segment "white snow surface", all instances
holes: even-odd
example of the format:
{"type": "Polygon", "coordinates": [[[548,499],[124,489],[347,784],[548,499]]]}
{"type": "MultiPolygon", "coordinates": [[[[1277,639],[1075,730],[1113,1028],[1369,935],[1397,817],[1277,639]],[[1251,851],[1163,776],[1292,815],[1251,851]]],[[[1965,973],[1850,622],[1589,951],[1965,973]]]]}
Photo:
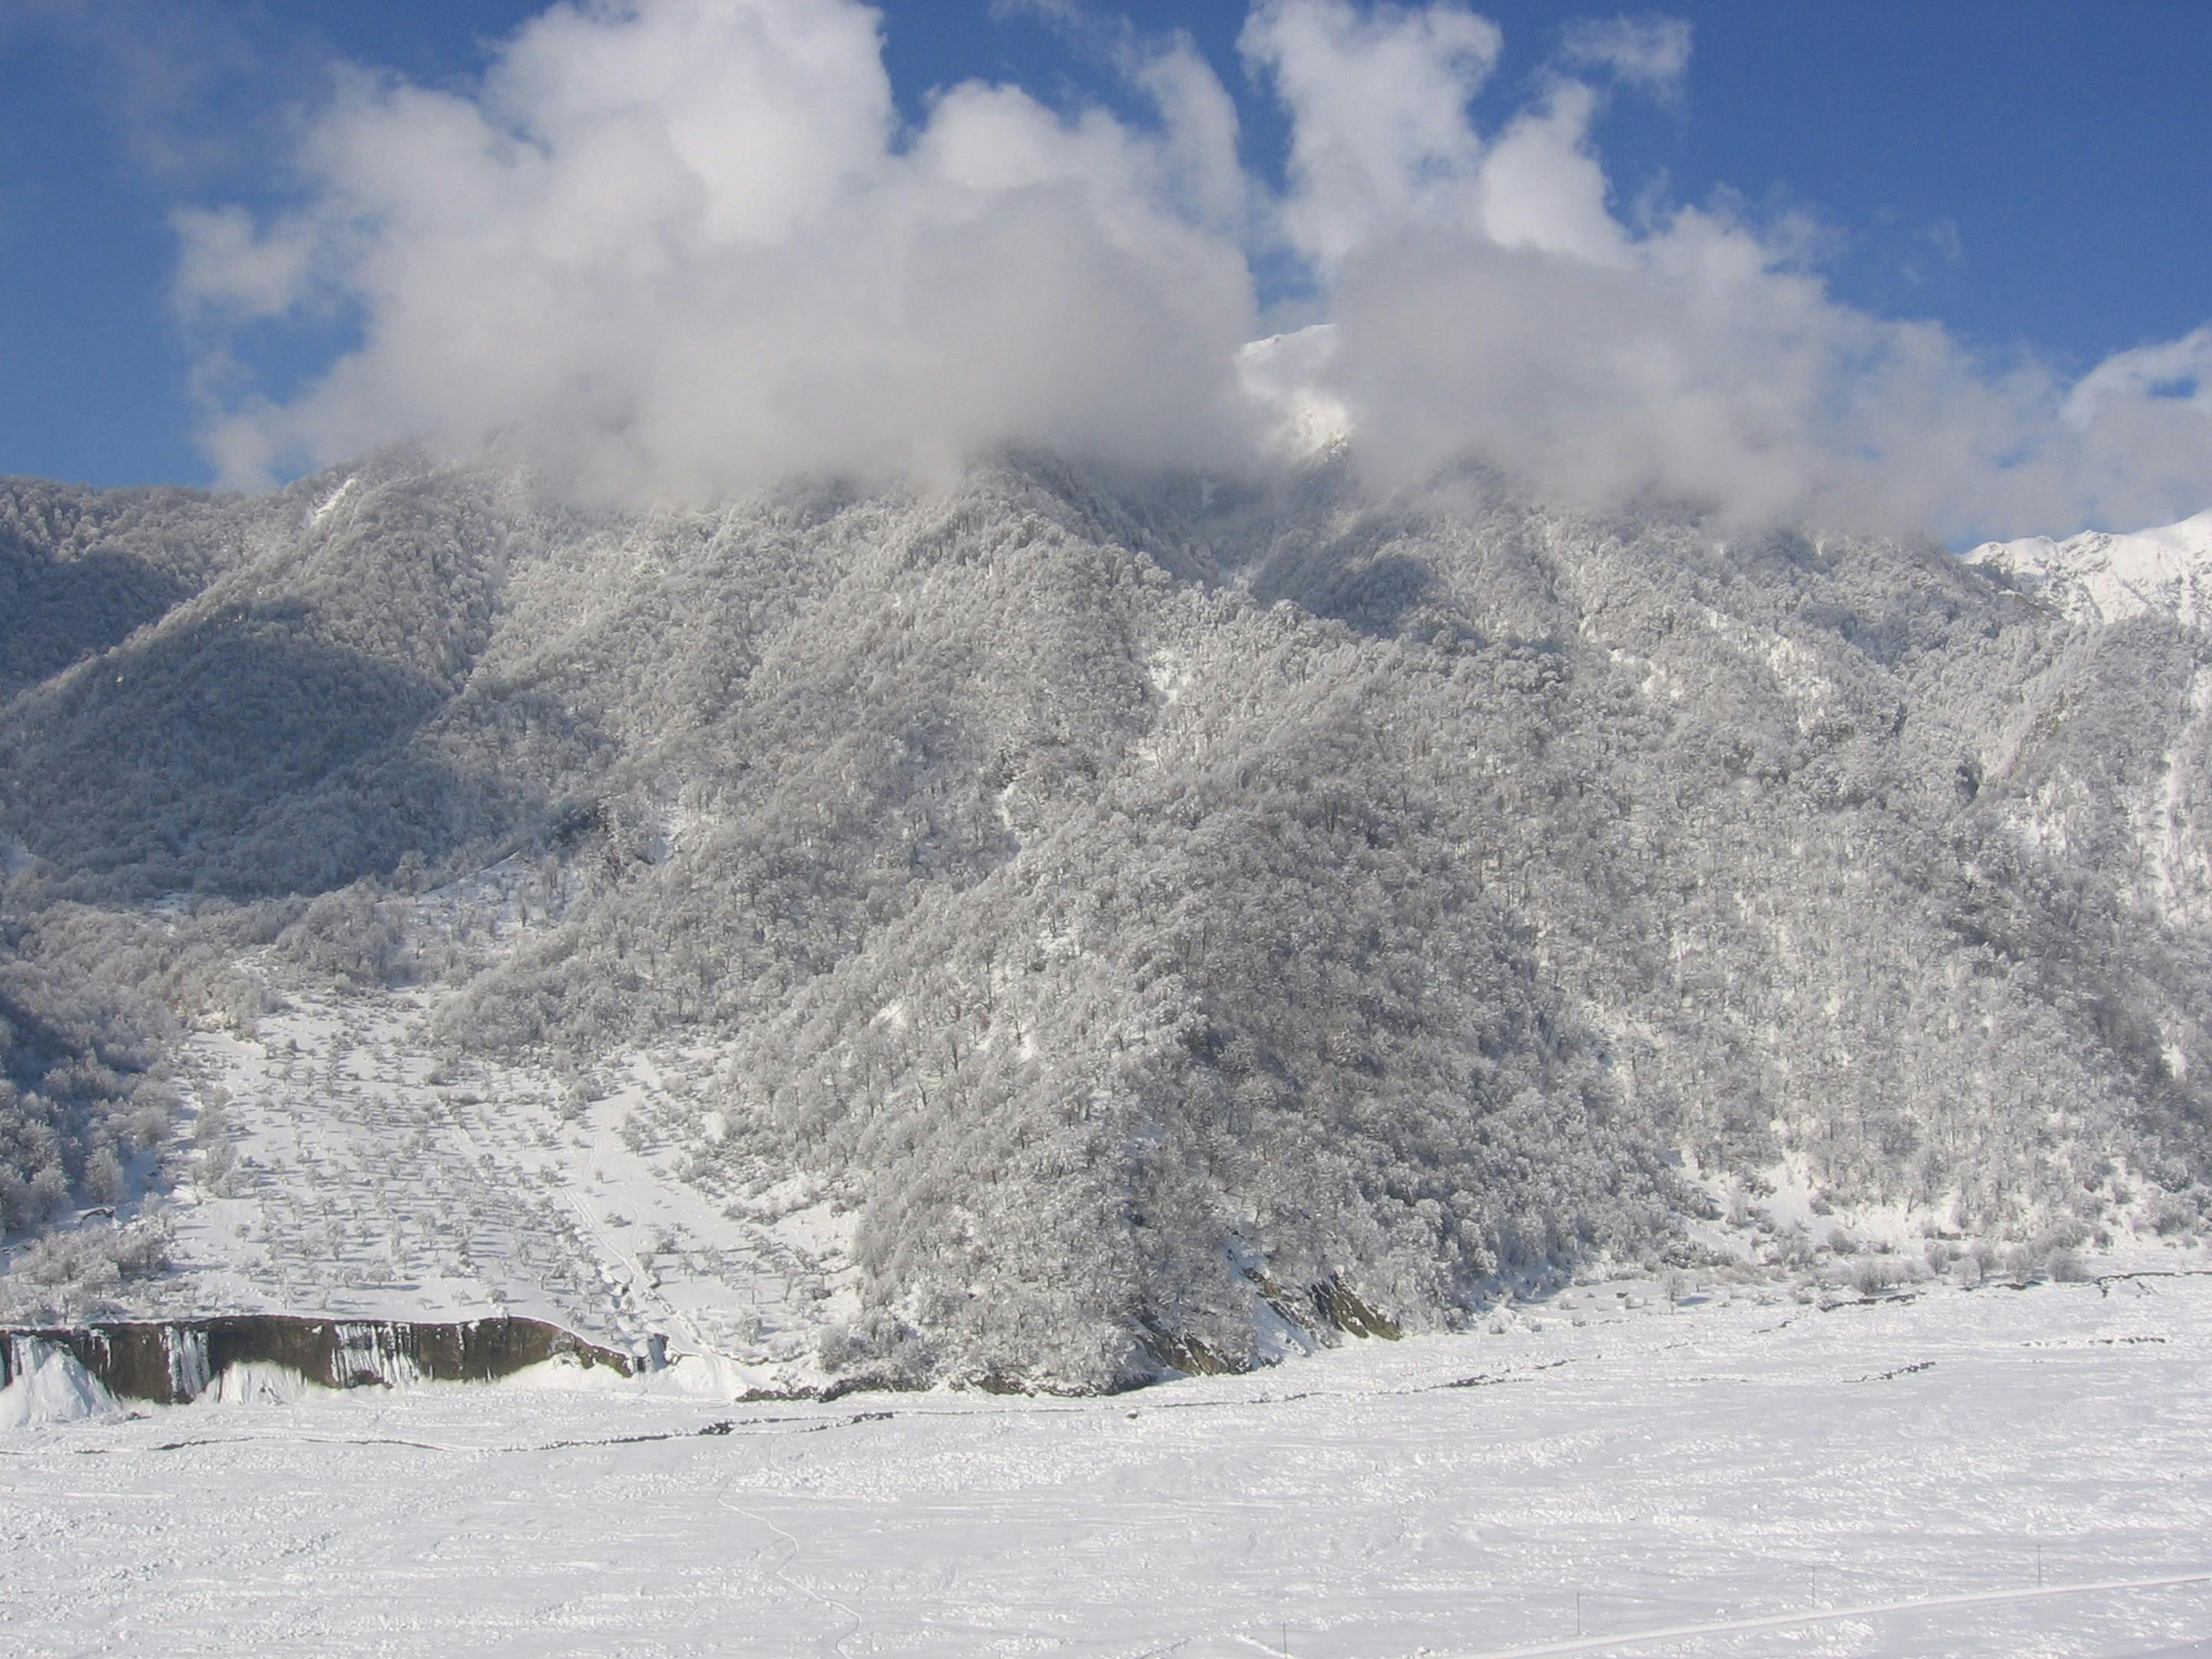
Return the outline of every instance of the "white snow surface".
{"type": "Polygon", "coordinates": [[[2192,629],[2212,623],[2212,509],[2176,524],[2127,534],[2092,531],[2059,542],[2043,537],[1984,544],[1966,554],[1967,562],[2005,571],[2076,622],[2112,623],[2143,615],[2164,616],[2192,629]]]}
{"type": "Polygon", "coordinates": [[[119,1407],[107,1389],[66,1352],[34,1339],[12,1339],[21,1368],[0,1393],[0,1431],[15,1430],[118,1414],[119,1407]]]}
{"type": "Polygon", "coordinates": [[[289,1404],[196,1405],[0,1437],[0,1628],[23,1655],[423,1652],[903,1656],[1537,1655],[2111,1656],[2204,1654],[2212,1621],[2212,1273],[1802,1303],[1780,1291],[1708,1289],[1674,1314],[1622,1286],[1591,1285],[1500,1320],[1500,1333],[1347,1345],[1293,1367],[1084,1401],[935,1395],[735,1407],[555,1367],[506,1384],[305,1394],[289,1404]]]}
{"type": "Polygon", "coordinates": [[[823,1324],[854,1306],[845,1249],[850,1222],[802,1181],[786,1180],[751,1194],[687,1180],[689,1131],[705,1114],[698,1097],[717,1086],[711,1050],[620,1054],[586,1079],[564,1078],[549,1067],[453,1060],[430,1040],[427,1000],[409,993],[351,993],[341,1002],[294,990],[279,1010],[258,1017],[249,1032],[203,1030],[187,1042],[179,1076],[188,1111],[216,1123],[165,1208],[174,1272],[124,1290],[134,1318],[270,1311],[372,1320],[467,1320],[505,1312],[543,1319],[626,1352],[666,1352],[707,1360],[733,1390],[799,1387],[821,1380],[813,1346],[823,1324]]]}

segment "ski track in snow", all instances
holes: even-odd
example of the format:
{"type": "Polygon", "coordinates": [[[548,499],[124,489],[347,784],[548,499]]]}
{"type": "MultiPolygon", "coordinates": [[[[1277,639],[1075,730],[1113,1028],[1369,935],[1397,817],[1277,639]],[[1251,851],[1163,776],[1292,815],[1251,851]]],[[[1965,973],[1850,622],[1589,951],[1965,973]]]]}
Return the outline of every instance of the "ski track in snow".
{"type": "Polygon", "coordinates": [[[778,1542],[789,1546],[790,1554],[770,1571],[775,1577],[826,1607],[836,1609],[850,1622],[842,1634],[824,1644],[828,1650],[844,1659],[847,1642],[860,1632],[866,1621],[860,1614],[846,1603],[817,1590],[804,1580],[793,1576],[791,1570],[804,1552],[799,1538],[766,1516],[757,1514],[732,1500],[726,1488],[717,1498],[717,1504],[774,1534],[778,1542]]]}
{"type": "Polygon", "coordinates": [[[1887,1614],[1986,1605],[2089,1594],[2162,1589],[2212,1583],[2212,1573],[2051,1585],[2035,1588],[1904,1600],[1742,1620],[1727,1620],[1530,1647],[1524,1646],[1480,1654],[1440,1656],[1438,1659],[1551,1659],[1552,1656],[1607,1652],[1678,1642],[1697,1637],[1790,1628],[1848,1620],[1865,1620],[1887,1614]]]}
{"type": "Polygon", "coordinates": [[[1191,1380],[1113,1399],[1029,1400],[945,1394],[753,1407],[670,1393],[669,1383],[551,1372],[496,1385],[313,1395],[289,1405],[196,1406],[0,1435],[0,1650],[46,1656],[157,1645],[165,1655],[264,1653],[699,1654],[775,1656],[1296,1656],[1296,1659],[1534,1659],[1549,1654],[2002,1659],[2197,1652],[2212,1626],[2212,1277],[2179,1274],[1781,1310],[1747,1296],[1668,1311],[1578,1310],[1489,1334],[1349,1345],[1261,1375],[1191,1380]]]}

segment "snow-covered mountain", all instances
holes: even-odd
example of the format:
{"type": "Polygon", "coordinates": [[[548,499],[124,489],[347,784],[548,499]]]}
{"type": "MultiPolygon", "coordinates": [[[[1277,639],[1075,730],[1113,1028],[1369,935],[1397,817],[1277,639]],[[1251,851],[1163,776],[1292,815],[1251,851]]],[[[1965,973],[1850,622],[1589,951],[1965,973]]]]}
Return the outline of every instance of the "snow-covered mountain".
{"type": "Polygon", "coordinates": [[[2197,1227],[2212,1174],[2212,856],[2205,635],[2160,619],[2079,620],[1929,544],[1785,535],[1726,538],[1680,514],[1557,514],[1474,474],[1376,501],[1333,449],[1277,481],[1105,475],[1015,454],[933,492],[797,485],[708,510],[587,516],[540,498],[524,478],[393,453],[254,500],[0,487],[0,551],[29,605],[0,613],[0,1212],[17,1241],[79,1207],[167,1199],[170,1269],[79,1230],[16,1248],[0,1288],[15,1304],[532,1311],[594,1334],[835,1377],[1117,1383],[1176,1366],[1253,1364],[1328,1332],[1449,1325],[1506,1283],[1590,1261],[1809,1252],[1836,1226],[2058,1243],[2121,1229],[2197,1227]]]}
{"type": "Polygon", "coordinates": [[[1341,400],[1321,390],[1322,370],[1337,345],[1334,325],[1322,324],[1255,341],[1245,346],[1238,362],[1240,383],[1269,421],[1268,441],[1278,453],[1299,460],[1323,455],[1351,441],[1352,416],[1341,400]]]}
{"type": "Polygon", "coordinates": [[[2002,572],[2076,621],[2112,623],[2145,615],[2167,618],[2195,629],[2212,620],[2212,509],[2175,524],[2128,534],[2090,532],[2057,542],[2045,537],[1983,544],[1966,555],[1969,562],[2002,572]]]}

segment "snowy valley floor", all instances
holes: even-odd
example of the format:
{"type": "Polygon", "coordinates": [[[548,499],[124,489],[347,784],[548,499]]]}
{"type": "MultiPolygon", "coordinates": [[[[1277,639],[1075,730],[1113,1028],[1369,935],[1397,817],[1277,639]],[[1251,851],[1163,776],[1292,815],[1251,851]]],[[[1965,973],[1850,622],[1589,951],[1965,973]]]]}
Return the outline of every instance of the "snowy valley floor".
{"type": "Polygon", "coordinates": [[[1356,1344],[1255,1376],[1188,1382],[1089,1401],[864,1395],[830,1405],[738,1407],[571,1378],[309,1396],[285,1405],[196,1406],[0,1434],[0,1650],[23,1654],[520,1654],[1298,1656],[1496,1655],[2212,1655],[2212,1276],[1930,1293],[1821,1309],[1783,1300],[1627,1311],[1610,1293],[1502,1334],[1356,1344]]]}

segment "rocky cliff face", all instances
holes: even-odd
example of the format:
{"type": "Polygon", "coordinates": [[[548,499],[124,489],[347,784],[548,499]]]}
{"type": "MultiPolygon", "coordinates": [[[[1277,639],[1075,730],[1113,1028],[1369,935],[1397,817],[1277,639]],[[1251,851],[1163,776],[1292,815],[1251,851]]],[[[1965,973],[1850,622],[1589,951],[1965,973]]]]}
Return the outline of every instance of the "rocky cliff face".
{"type": "Polygon", "coordinates": [[[112,1397],[162,1404],[185,1403],[216,1389],[225,1378],[264,1367],[308,1384],[334,1389],[406,1385],[426,1381],[489,1381],[560,1358],[629,1375],[642,1359],[595,1346],[540,1322],[502,1317],[456,1324],[325,1320],[276,1316],[233,1316],[172,1322],[120,1322],[73,1328],[0,1332],[0,1389],[56,1351],[66,1354],[112,1397]]]}

